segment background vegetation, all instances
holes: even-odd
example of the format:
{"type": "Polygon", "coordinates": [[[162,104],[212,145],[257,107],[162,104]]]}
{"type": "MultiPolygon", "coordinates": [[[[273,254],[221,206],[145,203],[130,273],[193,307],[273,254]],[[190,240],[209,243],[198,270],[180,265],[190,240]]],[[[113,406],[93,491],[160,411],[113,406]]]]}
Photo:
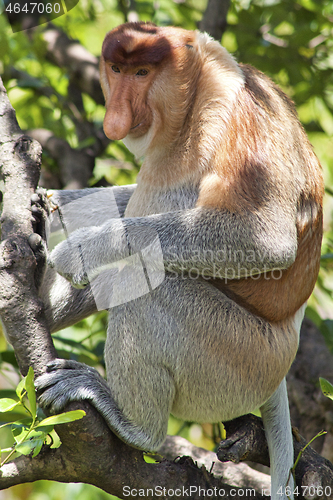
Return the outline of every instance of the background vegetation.
{"type": "MultiPolygon", "coordinates": [[[[316,289],[309,302],[307,314],[321,330],[333,354],[333,277],[332,273],[333,241],[332,211],[333,205],[333,6],[332,0],[232,0],[227,17],[228,26],[222,37],[222,43],[239,61],[252,64],[273,78],[295,102],[301,119],[323,167],[327,193],[325,200],[325,231],[321,269],[316,289]]],[[[93,162],[86,181],[78,176],[76,182],[91,185],[123,184],[134,182],[139,166],[123,145],[117,142],[96,144],[101,128],[104,112],[101,100],[73,88],[73,74],[66,64],[60,64],[50,58],[44,37],[46,25],[41,25],[37,29],[13,33],[0,2],[0,72],[12,104],[16,111],[19,124],[23,130],[41,129],[62,140],[61,145],[74,154],[92,152],[93,162]]],[[[197,29],[207,5],[207,0],[138,0],[130,2],[126,0],[80,0],[77,6],[52,22],[68,36],[80,42],[93,56],[98,56],[106,32],[126,20],[136,18],[162,25],[172,24],[189,29],[197,29]]],[[[73,358],[103,369],[103,347],[105,331],[105,314],[101,313],[53,336],[61,356],[73,358]]],[[[33,500],[105,500],[111,496],[89,485],[60,484],[43,481],[30,485],[21,485],[0,493],[0,500],[28,499],[33,500]]],[[[69,186],[77,174],[69,176],[58,157],[62,150],[56,153],[44,144],[42,184],[46,187],[64,188],[69,186]]],[[[18,379],[13,352],[1,335],[0,340],[1,366],[0,397],[10,397],[18,379]]],[[[212,427],[186,426],[172,418],[169,431],[173,433],[181,431],[185,437],[189,437],[197,444],[213,447],[212,427]]],[[[5,446],[9,436],[3,433],[0,437],[1,447],[5,446]]]]}

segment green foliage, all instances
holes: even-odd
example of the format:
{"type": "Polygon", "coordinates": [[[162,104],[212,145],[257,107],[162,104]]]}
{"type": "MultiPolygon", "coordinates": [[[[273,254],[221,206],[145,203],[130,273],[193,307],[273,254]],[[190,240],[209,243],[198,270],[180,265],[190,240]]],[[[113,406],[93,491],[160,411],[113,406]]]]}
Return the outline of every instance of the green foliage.
{"type": "Polygon", "coordinates": [[[323,430],[322,430],[313,437],[300,451],[291,470],[291,474],[293,475],[295,483],[296,485],[295,471],[301,457],[308,446],[316,439],[326,434],[327,434],[327,432],[323,430]]]}
{"type": "Polygon", "coordinates": [[[18,454],[37,456],[41,450],[44,443],[50,445],[51,448],[58,448],[61,444],[59,437],[54,429],[54,426],[75,421],[82,418],[86,413],[81,410],[72,411],[45,418],[45,416],[39,408],[37,411],[36,394],[34,383],[34,372],[30,366],[27,376],[20,381],[16,389],[16,393],[17,399],[5,398],[0,399],[0,408],[1,418],[7,419],[9,414],[14,414],[15,411],[22,412],[25,417],[19,420],[7,422],[0,425],[0,429],[10,426],[14,443],[10,448],[0,449],[0,460],[3,453],[8,454],[1,462],[1,467],[12,458],[14,454],[18,454]]]}
{"type": "Polygon", "coordinates": [[[87,318],[81,321],[75,325],[67,328],[53,335],[54,344],[60,357],[67,359],[72,359],[96,367],[99,371],[103,371],[104,367],[104,359],[103,355],[107,324],[107,313],[104,311],[87,318]]]}
{"type": "Polygon", "coordinates": [[[324,395],[332,400],[333,400],[333,385],[325,379],[324,378],[320,378],[320,383],[321,389],[324,395]]]}
{"type": "Polygon", "coordinates": [[[67,484],[49,481],[37,481],[32,484],[30,483],[15,486],[3,492],[4,498],[6,500],[78,500],[112,500],[117,498],[109,494],[94,486],[88,484],[72,483],[67,484]]]}

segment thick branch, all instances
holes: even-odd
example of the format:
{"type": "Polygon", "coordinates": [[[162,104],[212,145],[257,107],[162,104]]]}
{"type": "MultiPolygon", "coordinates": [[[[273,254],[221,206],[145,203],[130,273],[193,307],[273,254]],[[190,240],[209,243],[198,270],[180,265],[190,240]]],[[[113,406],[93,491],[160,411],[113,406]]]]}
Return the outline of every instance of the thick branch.
{"type": "Polygon", "coordinates": [[[209,472],[211,469],[215,477],[220,477],[229,484],[242,488],[253,488],[257,491],[266,490],[270,488],[270,476],[261,472],[256,471],[243,462],[238,464],[230,462],[223,463],[217,460],[216,453],[198,447],[192,444],[184,438],[177,436],[168,436],[159,451],[162,456],[167,459],[172,460],[179,456],[190,456],[200,468],[204,466],[209,472]]]}
{"type": "Polygon", "coordinates": [[[30,199],[38,183],[41,151],[40,145],[27,136],[23,135],[19,128],[15,117],[15,113],[9,102],[6,92],[0,79],[0,142],[1,176],[4,183],[3,210],[1,219],[0,272],[0,288],[2,292],[0,298],[0,314],[9,340],[15,351],[21,371],[24,375],[31,365],[37,373],[42,371],[42,366],[56,355],[43,313],[43,307],[34,285],[35,257],[26,239],[33,233],[31,220],[30,199]],[[31,335],[34,339],[32,350],[31,335]]]}
{"type": "MultiPolygon", "coordinates": [[[[176,452],[182,450],[188,450],[196,456],[208,453],[195,447],[178,437],[168,437],[169,447],[175,451],[169,454],[170,460],[163,460],[159,463],[146,463],[141,452],[129,447],[110,433],[96,432],[92,435],[89,428],[82,428],[82,434],[78,435],[76,431],[76,425],[72,424],[67,426],[73,433],[59,449],[55,450],[46,449],[34,459],[30,457],[20,457],[13,463],[6,464],[1,470],[0,488],[4,488],[24,482],[29,482],[41,479],[46,479],[64,482],[83,482],[93,484],[112,494],[125,499],[126,487],[132,489],[154,490],[166,488],[162,495],[153,495],[152,498],[169,499],[168,490],[184,489],[191,492],[190,498],[195,499],[203,497],[199,495],[199,488],[205,490],[212,489],[214,493],[210,498],[238,498],[242,497],[242,491],[238,495],[238,488],[254,488],[257,492],[250,498],[261,499],[261,488],[267,488],[269,480],[264,475],[250,469],[244,463],[240,468],[240,474],[235,465],[216,464],[216,468],[221,466],[223,478],[213,476],[209,471],[213,464],[207,459],[208,471],[200,462],[197,466],[190,457],[177,458],[176,452]],[[234,486],[225,484],[225,478],[229,478],[234,486]],[[226,494],[219,495],[219,490],[223,490],[226,494]],[[251,473],[255,479],[251,481],[251,473]],[[242,477],[243,470],[247,473],[242,477]]],[[[96,424],[102,418],[97,415],[96,424]]],[[[214,458],[215,454],[209,453],[210,457],[214,458]]],[[[132,499],[135,495],[126,496],[132,499]]]]}
{"type": "Polygon", "coordinates": [[[220,41],[223,34],[227,26],[227,15],[230,3],[230,0],[209,0],[206,10],[202,19],[199,24],[199,29],[208,33],[214,38],[219,41],[220,41]]]}
{"type": "Polygon", "coordinates": [[[71,39],[62,31],[58,28],[50,24],[44,33],[44,39],[46,42],[46,55],[49,60],[58,66],[66,69],[70,77],[71,83],[75,83],[81,91],[87,93],[96,103],[104,105],[104,98],[100,86],[98,64],[98,59],[93,55],[77,41],[71,39]]]}
{"type": "Polygon", "coordinates": [[[319,377],[323,377],[333,383],[333,357],[326,345],[324,338],[313,324],[309,320],[305,319],[302,326],[299,350],[296,358],[287,377],[292,423],[296,426],[307,441],[311,440],[315,435],[323,429],[328,433],[320,438],[315,440],[312,445],[315,450],[333,463],[333,402],[322,394],[319,384],[319,377]]]}
{"type": "MultiPolygon", "coordinates": [[[[225,424],[227,435],[227,439],[221,443],[217,453],[218,457],[221,461],[230,461],[237,463],[243,460],[252,461],[269,467],[269,457],[267,444],[264,430],[261,419],[253,415],[246,415],[225,424]]],[[[333,498],[333,464],[318,454],[309,446],[306,448],[307,442],[294,428],[294,458],[297,459],[299,453],[306,447],[301,457],[295,471],[296,477],[296,483],[300,490],[304,490],[308,487],[323,488],[321,490],[330,492],[329,495],[323,495],[323,498],[333,498]]]]}

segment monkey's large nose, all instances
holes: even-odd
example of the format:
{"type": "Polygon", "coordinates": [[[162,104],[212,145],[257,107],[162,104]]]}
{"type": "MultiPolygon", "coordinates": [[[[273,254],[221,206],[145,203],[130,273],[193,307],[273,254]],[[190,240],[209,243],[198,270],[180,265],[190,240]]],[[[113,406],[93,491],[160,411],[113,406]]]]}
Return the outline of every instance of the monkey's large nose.
{"type": "Polygon", "coordinates": [[[105,115],[103,125],[104,131],[107,137],[112,140],[120,140],[127,136],[131,128],[132,124],[132,114],[131,109],[129,103],[123,102],[121,103],[116,103],[113,107],[112,103],[109,105],[105,115]]]}

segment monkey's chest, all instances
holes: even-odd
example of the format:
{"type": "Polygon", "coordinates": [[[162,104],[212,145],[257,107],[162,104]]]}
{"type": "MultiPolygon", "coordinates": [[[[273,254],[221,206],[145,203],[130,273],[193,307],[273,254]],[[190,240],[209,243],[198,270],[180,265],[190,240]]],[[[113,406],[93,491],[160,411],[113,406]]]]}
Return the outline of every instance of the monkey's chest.
{"type": "Polygon", "coordinates": [[[198,197],[198,190],[194,187],[181,186],[171,190],[155,189],[153,187],[142,184],[139,184],[130,199],[125,212],[125,217],[140,217],[155,214],[189,209],[195,207],[198,197]]]}

